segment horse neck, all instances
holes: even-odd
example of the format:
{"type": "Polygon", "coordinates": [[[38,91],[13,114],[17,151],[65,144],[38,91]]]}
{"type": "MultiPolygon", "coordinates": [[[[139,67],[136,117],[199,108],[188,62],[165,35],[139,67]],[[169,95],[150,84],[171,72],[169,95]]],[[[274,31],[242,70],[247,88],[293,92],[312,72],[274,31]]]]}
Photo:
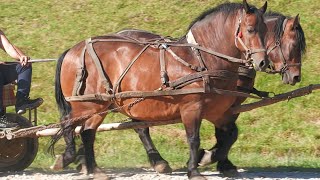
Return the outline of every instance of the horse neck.
{"type": "MultiPolygon", "coordinates": [[[[194,24],[195,25],[190,28],[198,44],[201,46],[220,53],[237,58],[241,58],[241,54],[235,45],[235,35],[234,35],[238,25],[238,13],[232,13],[227,16],[222,13],[216,13],[218,14],[208,15],[208,17],[194,24]]],[[[227,69],[236,72],[239,65],[234,63],[228,62],[217,57],[210,55],[205,54],[206,65],[210,69],[227,69]]]]}

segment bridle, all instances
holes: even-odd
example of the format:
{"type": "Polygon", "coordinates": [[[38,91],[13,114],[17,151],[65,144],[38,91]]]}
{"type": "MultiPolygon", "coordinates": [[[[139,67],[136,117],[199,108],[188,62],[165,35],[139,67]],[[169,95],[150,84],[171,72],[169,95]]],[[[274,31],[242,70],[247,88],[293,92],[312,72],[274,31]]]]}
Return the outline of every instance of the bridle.
{"type": "Polygon", "coordinates": [[[278,49],[279,54],[282,64],[282,68],[281,66],[280,70],[275,70],[275,68],[271,60],[269,65],[270,69],[271,70],[266,71],[267,73],[274,74],[278,73],[282,75],[282,74],[286,73],[286,72],[290,66],[291,67],[297,66],[300,67],[301,65],[301,63],[299,63],[287,64],[287,60],[284,56],[281,46],[281,39],[284,33],[285,28],[287,24],[288,19],[287,18],[283,21],[282,28],[283,26],[282,31],[279,39],[276,40],[274,44],[270,49],[268,47],[267,54],[268,56],[269,54],[269,53],[276,49],[278,49]]]}
{"type": "Polygon", "coordinates": [[[237,46],[237,41],[239,42],[245,51],[246,52],[243,52],[245,59],[249,61],[253,61],[252,55],[258,53],[262,52],[266,52],[266,49],[251,49],[247,47],[244,43],[241,38],[242,38],[242,35],[243,37],[241,30],[240,32],[240,27],[242,22],[242,18],[243,14],[241,14],[241,16],[239,18],[238,22],[238,26],[235,32],[235,45],[239,50],[238,44],[237,46]]]}

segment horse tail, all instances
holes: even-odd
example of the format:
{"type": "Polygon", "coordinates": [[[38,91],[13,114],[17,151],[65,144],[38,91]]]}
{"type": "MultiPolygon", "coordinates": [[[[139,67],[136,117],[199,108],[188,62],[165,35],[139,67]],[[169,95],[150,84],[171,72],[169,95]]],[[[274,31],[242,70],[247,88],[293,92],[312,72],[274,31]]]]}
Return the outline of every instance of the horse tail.
{"type": "Polygon", "coordinates": [[[71,107],[69,102],[67,102],[62,92],[61,85],[61,68],[63,60],[65,56],[69,50],[66,50],[60,57],[58,60],[56,68],[55,85],[55,94],[56,102],[58,106],[58,109],[60,113],[61,122],[63,118],[63,117],[67,116],[71,111],[71,107]]]}
{"type": "MultiPolygon", "coordinates": [[[[62,63],[65,57],[65,56],[70,49],[68,49],[60,56],[57,62],[55,78],[55,95],[56,101],[60,115],[60,119],[61,123],[65,118],[63,118],[70,114],[71,110],[72,110],[69,102],[67,102],[62,92],[61,83],[61,69],[62,63]]],[[[54,146],[63,135],[63,128],[62,128],[53,136],[52,137],[48,150],[53,156],[54,154],[54,146]]]]}

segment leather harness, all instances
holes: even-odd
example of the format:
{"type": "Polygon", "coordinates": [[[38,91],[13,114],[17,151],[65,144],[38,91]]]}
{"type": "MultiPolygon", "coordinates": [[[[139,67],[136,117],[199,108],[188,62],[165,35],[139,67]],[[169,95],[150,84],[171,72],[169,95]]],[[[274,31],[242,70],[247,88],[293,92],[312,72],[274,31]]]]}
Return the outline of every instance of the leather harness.
{"type": "Polygon", "coordinates": [[[71,97],[66,97],[66,101],[90,101],[94,100],[103,101],[111,101],[120,98],[135,98],[139,97],[141,98],[161,96],[166,96],[181,95],[201,93],[215,93],[225,95],[248,97],[258,99],[262,98],[238,91],[233,91],[215,88],[210,85],[210,79],[236,80],[239,77],[237,73],[224,70],[217,70],[213,71],[206,68],[205,64],[200,52],[205,52],[231,62],[242,63],[248,63],[248,60],[239,59],[222,54],[200,46],[196,42],[190,29],[187,38],[188,43],[179,43],[165,38],[161,38],[150,41],[140,41],[130,37],[122,36],[116,34],[108,37],[107,39],[92,39],[90,38],[85,41],[85,45],[81,53],[79,66],[76,75],[76,79],[71,97]],[[162,85],[159,89],[152,91],[134,91],[118,92],[118,88],[120,85],[122,80],[132,66],[141,55],[150,47],[159,49],[160,57],[160,76],[162,85]],[[132,60],[120,76],[112,88],[112,86],[102,66],[99,58],[95,51],[93,45],[97,42],[119,42],[139,44],[143,46],[141,50],[132,60]],[[87,94],[81,95],[80,90],[83,85],[83,81],[86,74],[85,65],[85,54],[86,50],[96,66],[100,79],[100,83],[105,87],[105,93],[87,94]],[[195,71],[196,72],[172,81],[170,81],[166,71],[165,58],[165,50],[177,61],[195,71]],[[172,51],[170,47],[190,47],[199,61],[199,67],[188,63],[172,51]],[[196,81],[203,81],[203,88],[182,88],[196,81]]]}

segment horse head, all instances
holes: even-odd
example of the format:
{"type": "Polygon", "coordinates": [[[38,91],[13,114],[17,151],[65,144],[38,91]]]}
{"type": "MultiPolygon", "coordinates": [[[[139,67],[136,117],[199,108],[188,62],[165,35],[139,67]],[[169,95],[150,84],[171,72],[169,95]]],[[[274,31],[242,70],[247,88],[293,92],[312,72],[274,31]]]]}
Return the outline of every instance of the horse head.
{"type": "Polygon", "coordinates": [[[298,14],[295,18],[288,17],[283,16],[279,17],[274,28],[275,37],[271,44],[268,45],[268,55],[271,61],[272,61],[271,68],[273,71],[281,74],[283,83],[293,85],[301,81],[301,60],[302,56],[305,52],[306,45],[304,33],[300,24],[299,20],[299,16],[298,14]]]}
{"type": "Polygon", "coordinates": [[[269,64],[269,62],[266,57],[266,52],[263,39],[266,33],[267,28],[265,22],[264,24],[263,15],[266,11],[267,7],[267,2],[259,9],[255,8],[251,6],[244,0],[243,3],[243,12],[239,12],[241,13],[239,20],[238,27],[235,34],[236,37],[235,42],[236,46],[243,54],[245,59],[252,61],[253,67],[254,65],[255,70],[260,71],[265,71],[269,64]]]}

